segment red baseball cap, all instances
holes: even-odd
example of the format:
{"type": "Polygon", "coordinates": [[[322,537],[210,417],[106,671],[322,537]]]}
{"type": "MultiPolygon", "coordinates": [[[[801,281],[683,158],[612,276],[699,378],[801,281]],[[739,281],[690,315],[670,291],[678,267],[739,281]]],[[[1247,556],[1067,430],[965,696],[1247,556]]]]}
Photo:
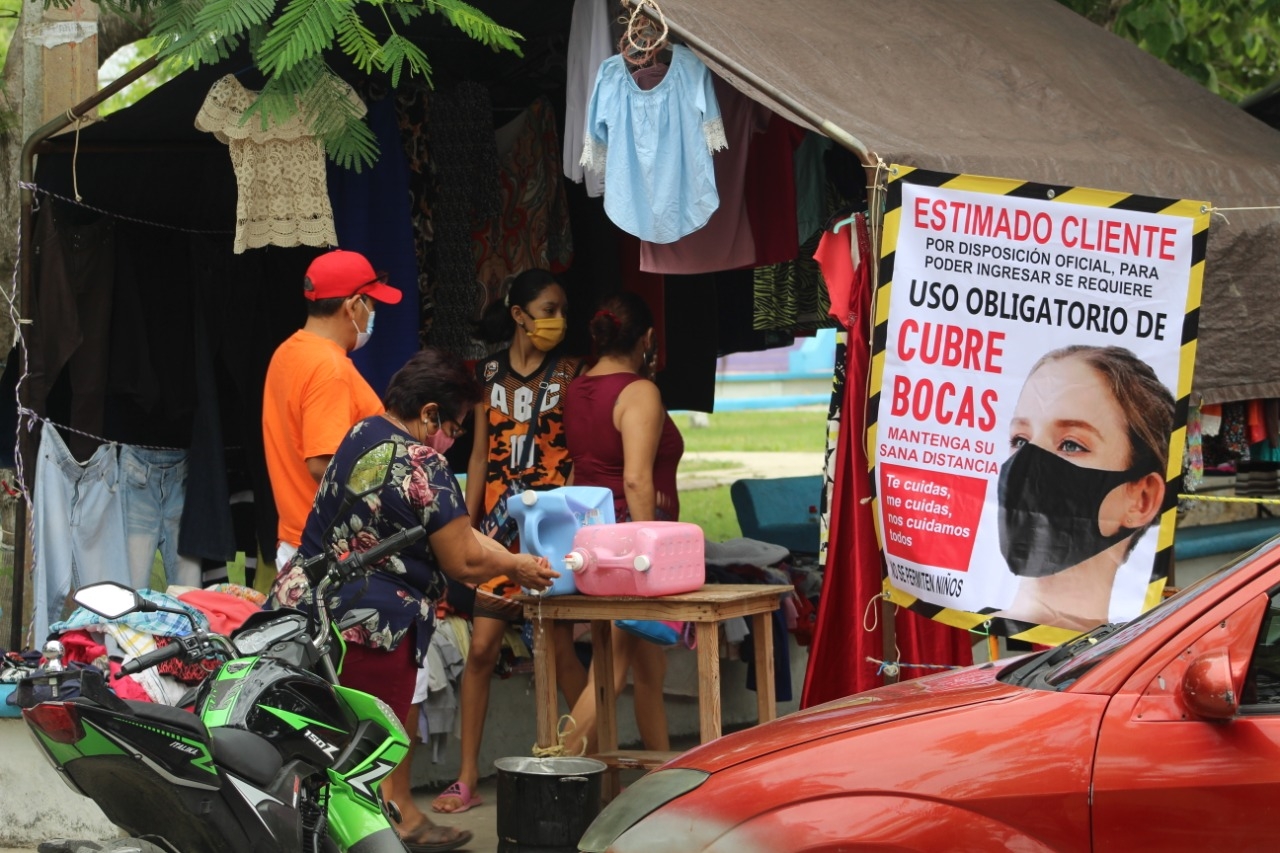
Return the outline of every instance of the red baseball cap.
{"type": "Polygon", "coordinates": [[[398,304],[402,296],[401,291],[386,284],[386,275],[376,273],[368,260],[361,253],[339,249],[328,252],[315,258],[307,269],[304,280],[304,297],[312,301],[333,298],[346,298],[357,294],[366,295],[383,304],[398,304]]]}

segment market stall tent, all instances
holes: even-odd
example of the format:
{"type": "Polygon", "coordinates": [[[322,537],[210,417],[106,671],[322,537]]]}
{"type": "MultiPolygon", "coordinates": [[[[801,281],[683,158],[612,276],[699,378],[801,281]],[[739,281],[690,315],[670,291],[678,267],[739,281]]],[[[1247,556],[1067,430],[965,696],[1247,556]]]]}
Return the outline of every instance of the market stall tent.
{"type": "Polygon", "coordinates": [[[939,171],[995,176],[1051,185],[1087,187],[1160,197],[1203,200],[1224,211],[1210,226],[1193,398],[1213,402],[1280,396],[1280,340],[1270,302],[1280,269],[1280,133],[1146,53],[1052,0],[901,0],[890,5],[863,0],[666,0],[660,5],[671,28],[751,94],[865,153],[863,158],[939,171]]]}

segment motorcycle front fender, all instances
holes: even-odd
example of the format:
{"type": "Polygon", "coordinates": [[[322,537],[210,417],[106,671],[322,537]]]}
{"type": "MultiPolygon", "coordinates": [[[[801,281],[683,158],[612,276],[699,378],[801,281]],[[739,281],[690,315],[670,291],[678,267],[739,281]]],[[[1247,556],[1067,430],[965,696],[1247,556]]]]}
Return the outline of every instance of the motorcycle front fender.
{"type": "Polygon", "coordinates": [[[370,720],[379,724],[375,729],[379,734],[376,742],[360,739],[353,745],[355,762],[353,766],[342,760],[328,771],[330,780],[327,816],[330,836],[342,851],[361,853],[403,853],[403,845],[383,810],[380,792],[381,781],[406,757],[409,741],[403,727],[385,704],[368,694],[339,686],[334,689],[361,720],[370,720]]]}
{"type": "Polygon", "coordinates": [[[404,853],[404,846],[379,805],[343,786],[336,785],[331,788],[328,806],[328,832],[343,853],[404,853]]]}

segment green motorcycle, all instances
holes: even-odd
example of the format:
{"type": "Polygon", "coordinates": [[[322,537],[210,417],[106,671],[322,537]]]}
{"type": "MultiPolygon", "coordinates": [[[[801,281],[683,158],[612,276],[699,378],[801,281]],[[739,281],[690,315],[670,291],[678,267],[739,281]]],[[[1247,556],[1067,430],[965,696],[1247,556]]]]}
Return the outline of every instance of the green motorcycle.
{"type": "MultiPolygon", "coordinates": [[[[119,699],[96,669],[61,670],[55,661],[18,688],[23,715],[49,760],[72,789],[92,799],[111,821],[132,837],[102,847],[148,853],[238,853],[242,851],[304,851],[308,853],[405,853],[380,796],[379,784],[407,754],[408,735],[390,707],[372,695],[339,686],[337,676],[345,650],[340,631],[372,615],[368,610],[351,611],[339,624],[332,621],[325,604],[327,590],[364,576],[369,567],[426,535],[421,526],[395,534],[367,551],[335,559],[323,554],[304,563],[314,591],[314,613],[288,609],[257,612],[229,637],[201,631],[188,613],[155,605],[127,587],[109,582],[86,586],[75,593],[77,604],[110,621],[137,612],[174,611],[190,618],[193,632],[125,663],[120,675],[137,672],[177,656],[189,661],[218,660],[221,666],[197,688],[193,713],[166,705],[119,699]],[[71,681],[79,681],[79,697],[61,699],[71,681]]],[[[347,505],[381,488],[389,478],[389,454],[379,444],[358,459],[346,483],[347,505]]]]}

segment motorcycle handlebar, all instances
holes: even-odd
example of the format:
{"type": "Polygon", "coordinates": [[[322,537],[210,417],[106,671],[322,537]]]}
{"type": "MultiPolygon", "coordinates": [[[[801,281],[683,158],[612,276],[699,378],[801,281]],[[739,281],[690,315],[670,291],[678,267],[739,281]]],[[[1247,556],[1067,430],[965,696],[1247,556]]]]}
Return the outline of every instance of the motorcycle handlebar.
{"type": "Polygon", "coordinates": [[[183,646],[178,641],[171,641],[170,644],[139,656],[124,663],[116,677],[118,679],[126,675],[131,675],[159,664],[165,661],[178,656],[183,652],[183,646]]]}
{"type": "Polygon", "coordinates": [[[348,555],[340,564],[345,575],[352,576],[387,556],[396,553],[423,538],[426,534],[425,528],[419,524],[414,527],[402,530],[383,540],[366,551],[348,555]]]}

